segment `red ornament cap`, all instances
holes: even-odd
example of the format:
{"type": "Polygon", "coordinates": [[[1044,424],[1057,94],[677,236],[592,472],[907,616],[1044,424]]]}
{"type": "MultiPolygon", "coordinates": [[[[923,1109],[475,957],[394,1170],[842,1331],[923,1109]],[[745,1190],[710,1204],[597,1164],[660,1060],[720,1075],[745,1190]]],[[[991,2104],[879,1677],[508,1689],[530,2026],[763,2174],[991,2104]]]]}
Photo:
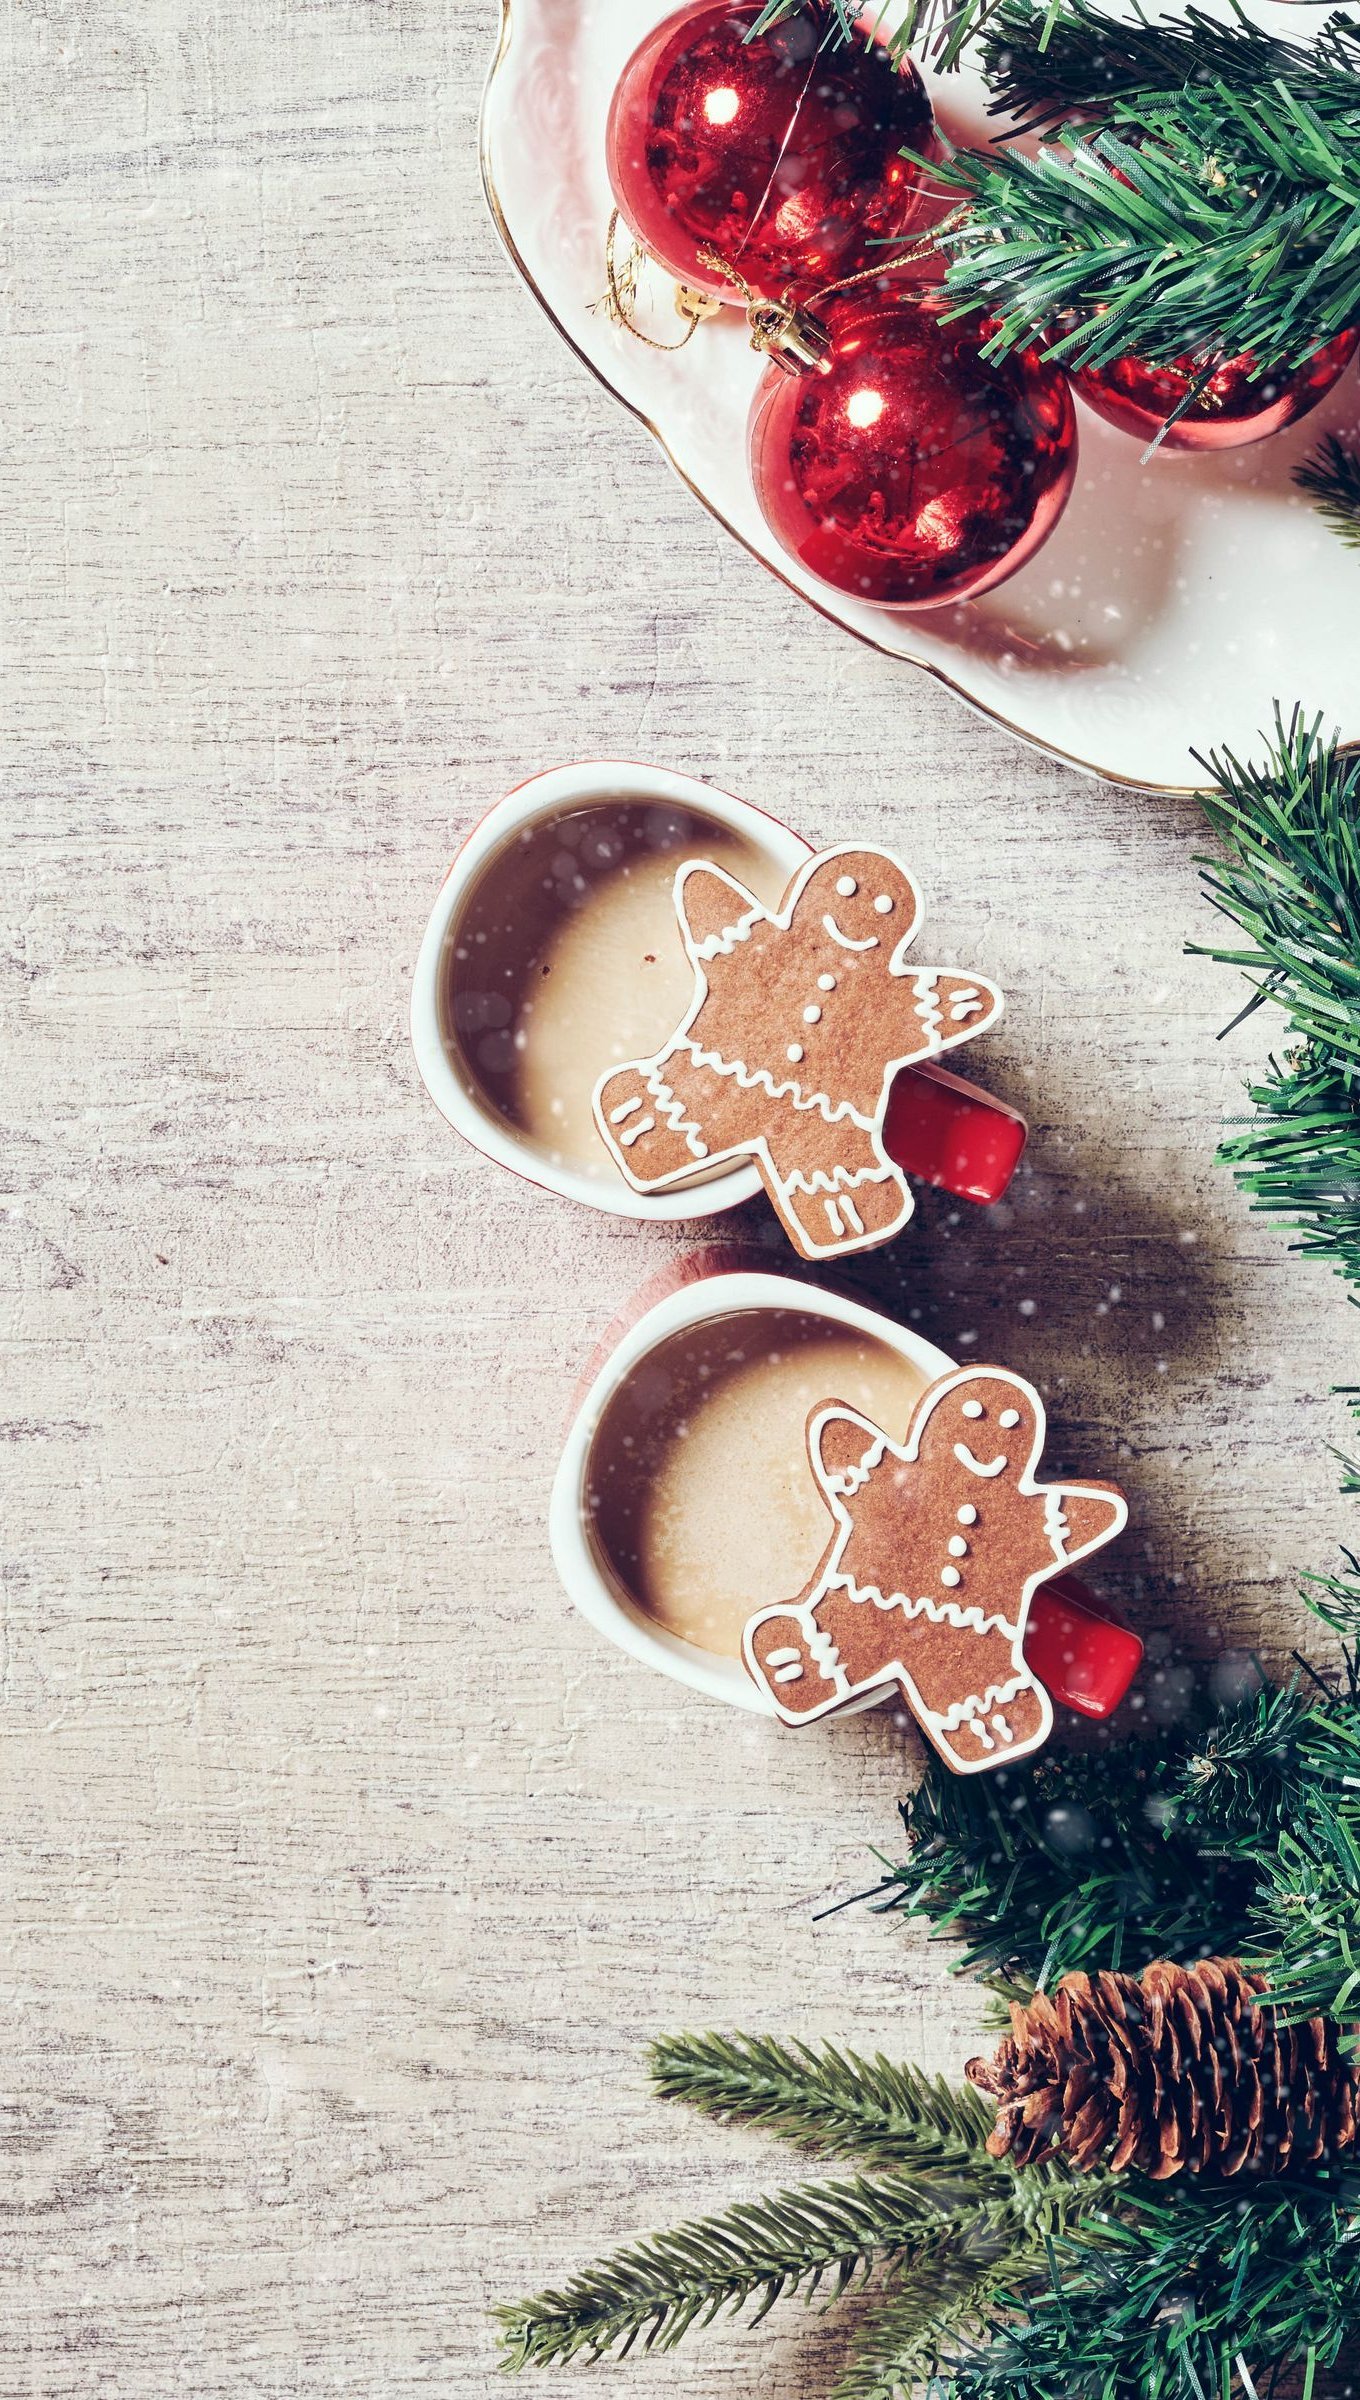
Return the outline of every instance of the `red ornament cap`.
{"type": "Polygon", "coordinates": [[[980,355],[987,328],[943,318],[947,303],[939,293],[904,292],[881,281],[833,300],[823,311],[832,344],[819,372],[798,376],[769,368],[758,389],[750,426],[750,463],[759,506],[780,545],[812,573],[850,596],[895,609],[924,609],[975,597],[1007,579],[1035,553],[1055,526],[1072,488],[1077,452],[1075,413],[1066,376],[1028,349],[994,362],[980,355]]]}
{"type": "Polygon", "coordinates": [[[809,0],[767,33],[751,40],[763,0],[703,0],[668,17],[633,53],[613,95],[606,135],[607,169],[620,214],[640,244],[677,279],[733,303],[739,292],[700,255],[706,247],[720,254],[761,298],[801,297],[873,261],[872,245],[901,237],[922,206],[920,170],[900,153],[933,154],[933,117],[921,79],[908,59],[895,64],[881,43],[844,39],[833,10],[821,0],[809,0]]]}
{"type": "Polygon", "coordinates": [[[1218,450],[1251,445],[1285,428],[1317,406],[1341,377],[1360,343],[1360,328],[1347,329],[1319,348],[1300,368],[1262,368],[1252,352],[1221,361],[1203,390],[1173,425],[1166,422],[1203,371],[1203,361],[1188,353],[1166,367],[1154,367],[1132,353],[1104,366],[1075,370],[1072,380],[1081,398],[1106,421],[1146,442],[1174,451],[1218,450]]]}

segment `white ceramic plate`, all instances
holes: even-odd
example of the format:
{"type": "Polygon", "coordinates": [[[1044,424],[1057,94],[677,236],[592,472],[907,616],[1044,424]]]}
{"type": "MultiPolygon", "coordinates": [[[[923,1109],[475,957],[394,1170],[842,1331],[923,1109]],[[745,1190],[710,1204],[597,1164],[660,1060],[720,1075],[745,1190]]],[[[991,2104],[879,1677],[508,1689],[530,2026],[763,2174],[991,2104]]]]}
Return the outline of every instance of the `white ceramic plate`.
{"type": "MultiPolygon", "coordinates": [[[[735,310],[700,328],[686,349],[670,357],[645,347],[596,311],[611,201],[602,151],[610,93],[633,46],[674,0],[504,0],[503,32],[482,107],[482,171],[493,216],[518,270],[575,353],[651,431],[679,474],[718,520],[793,589],[856,637],[934,674],[979,710],[1045,751],[1113,780],[1150,789],[1193,787],[1193,749],[1253,747],[1277,697],[1360,736],[1355,640],[1360,629],[1360,565],[1291,486],[1291,469],[1326,429],[1354,427],[1360,412],[1355,368],[1301,426],[1237,454],[1160,456],[1144,468],[1138,444],[1079,408],[1081,452],[1076,491],[1053,538],[1020,575],[975,603],[907,617],[839,597],[777,551],[759,516],[746,469],[745,424],[761,368],[735,310]]],[[[980,77],[966,69],[931,84],[941,121],[957,141],[979,138],[985,97],[980,77]]],[[[1316,20],[1311,11],[1265,4],[1249,10],[1253,20],[1298,40],[1316,20]]],[[[661,283],[658,331],[676,330],[661,283]]]]}

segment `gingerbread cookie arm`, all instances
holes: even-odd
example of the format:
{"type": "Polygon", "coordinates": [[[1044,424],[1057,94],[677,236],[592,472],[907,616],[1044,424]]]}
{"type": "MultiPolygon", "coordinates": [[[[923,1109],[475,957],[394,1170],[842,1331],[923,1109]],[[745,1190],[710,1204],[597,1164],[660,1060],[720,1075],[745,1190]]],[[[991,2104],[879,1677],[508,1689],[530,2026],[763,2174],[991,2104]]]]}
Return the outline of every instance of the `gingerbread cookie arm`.
{"type": "Polygon", "coordinates": [[[814,1476],[834,1517],[843,1525],[849,1521],[844,1502],[861,1488],[884,1455],[888,1440],[882,1429],[855,1408],[834,1400],[817,1406],[807,1419],[806,1442],[814,1476]]]}
{"type": "Polygon", "coordinates": [[[834,1535],[813,1576],[795,1601],[763,1609],[745,1624],[742,1660],[784,1724],[796,1725],[833,1713],[864,1691],[890,1689],[897,1681],[896,1663],[885,1660],[866,1682],[853,1683],[837,1643],[836,1570],[852,1526],[846,1498],[861,1488],[885,1452],[886,1436],[874,1422],[847,1405],[834,1401],[815,1407],[807,1419],[806,1438],[810,1466],[835,1524],[834,1535]]]}
{"type": "Polygon", "coordinates": [[[999,987],[982,975],[928,967],[894,966],[893,973],[903,975],[910,988],[910,1015],[923,1033],[919,1046],[935,1056],[970,1041],[993,1026],[1004,1012],[1004,996],[999,987]]]}
{"type": "Polygon", "coordinates": [[[674,883],[674,900],[686,948],[701,977],[704,961],[733,949],[767,913],[756,898],[740,881],[705,860],[687,860],[677,871],[674,883]]]}
{"type": "Polygon", "coordinates": [[[708,1120],[712,1102],[712,1080],[682,1037],[651,1058],[631,1061],[606,1071],[595,1088],[593,1105],[597,1128],[625,1179],[639,1193],[668,1188],[745,1153],[716,1143],[709,1133],[708,1120]]]}
{"type": "Polygon", "coordinates": [[[1101,1483],[1043,1487],[1047,1504],[1049,1525],[1061,1567],[1069,1566],[1112,1541],[1124,1530],[1128,1520],[1128,1503],[1116,1486],[1101,1483]]]}

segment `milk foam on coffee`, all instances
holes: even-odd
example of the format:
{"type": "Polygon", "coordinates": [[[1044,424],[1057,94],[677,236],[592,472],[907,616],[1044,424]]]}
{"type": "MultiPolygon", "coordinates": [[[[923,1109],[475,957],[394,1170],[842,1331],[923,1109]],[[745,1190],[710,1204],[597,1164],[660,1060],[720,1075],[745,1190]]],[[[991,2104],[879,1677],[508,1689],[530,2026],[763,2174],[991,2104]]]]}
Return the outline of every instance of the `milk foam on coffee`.
{"type": "Polygon", "coordinates": [[[489,863],[451,930],[441,1010],[449,1050],[483,1101],[549,1157],[607,1180],[621,1180],[594,1124],[591,1103],[595,1083],[608,1067],[662,1045],[682,1016],[694,990],[694,971],[683,946],[673,899],[674,871],[686,858],[707,857],[774,905],[786,878],[764,853],[697,811],[616,795],[526,829],[489,863]]]}
{"type": "Polygon", "coordinates": [[[768,1603],[795,1598],[812,1577],[833,1535],[833,1521],[808,1465],[804,1430],[810,1411],[833,1397],[859,1409],[901,1440],[927,1379],[891,1346],[809,1313],[764,1309],[738,1312],[675,1335],[639,1364],[615,1395],[592,1444],[586,1495],[597,1547],[621,1593],[661,1628],[709,1652],[737,1658],[746,1619],[768,1603]]]}

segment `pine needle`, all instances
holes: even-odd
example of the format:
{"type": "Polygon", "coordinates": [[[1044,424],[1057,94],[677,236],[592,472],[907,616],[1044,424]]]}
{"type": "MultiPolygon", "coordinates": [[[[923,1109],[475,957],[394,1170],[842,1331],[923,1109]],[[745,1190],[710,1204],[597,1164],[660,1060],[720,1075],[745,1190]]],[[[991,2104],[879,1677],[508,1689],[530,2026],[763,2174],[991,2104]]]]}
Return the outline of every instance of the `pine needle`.
{"type": "Polygon", "coordinates": [[[1294,484],[1313,499],[1318,511],[1333,532],[1350,547],[1360,548],[1360,453],[1346,447],[1335,434],[1328,434],[1294,471],[1294,484]]]}
{"type": "Polygon", "coordinates": [[[789,2189],[643,2239],[586,2268],[564,2287],[500,2309],[504,2366],[553,2365],[630,2350],[640,2341],[645,2350],[673,2348],[693,2326],[753,2307],[750,2324],[757,2324],[779,2300],[796,2293],[835,2300],[887,2258],[915,2255],[950,2237],[992,2238],[1004,2208],[988,2213],[971,2189],[901,2174],[789,2189]]]}
{"type": "Polygon", "coordinates": [[[1202,799],[1225,855],[1201,861],[1206,895],[1244,938],[1242,942],[1189,946],[1192,952],[1240,968],[1253,982],[1252,1006],[1269,999],[1284,1009],[1294,1047],[1248,1090],[1254,1115],[1235,1124],[1219,1149],[1254,1208],[1281,1219],[1303,1253],[1326,1260],[1350,1284],[1360,1286],[1360,758],[1346,753],[1296,708],[1286,726],[1277,709],[1274,741],[1261,764],[1242,763],[1230,751],[1200,759],[1214,780],[1202,799]]]}
{"type": "Polygon", "coordinates": [[[984,2150],[994,2119],[990,2105],[970,2086],[957,2089],[906,2064],[894,2065],[880,2055],[870,2061],[828,2045],[816,2049],[771,2038],[712,2034],[670,2036],[654,2045],[648,2057],[653,2081],[664,2098],[681,2100],[721,2122],[759,2124],[806,2149],[830,2156],[856,2156],[880,2165],[970,2169],[988,2183],[1005,2174],[984,2150]]]}

